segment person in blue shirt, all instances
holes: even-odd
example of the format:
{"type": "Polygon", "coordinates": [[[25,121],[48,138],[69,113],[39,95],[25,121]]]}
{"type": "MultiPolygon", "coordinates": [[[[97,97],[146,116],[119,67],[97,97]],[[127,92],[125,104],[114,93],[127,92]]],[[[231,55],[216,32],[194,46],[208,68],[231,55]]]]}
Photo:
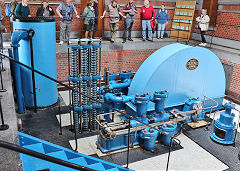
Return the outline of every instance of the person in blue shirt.
{"type": "Polygon", "coordinates": [[[169,16],[164,4],[163,5],[162,3],[161,8],[157,13],[155,17],[156,22],[158,25],[157,36],[158,40],[160,37],[162,40],[164,33],[166,24],[167,24],[169,20],[169,16]]]}

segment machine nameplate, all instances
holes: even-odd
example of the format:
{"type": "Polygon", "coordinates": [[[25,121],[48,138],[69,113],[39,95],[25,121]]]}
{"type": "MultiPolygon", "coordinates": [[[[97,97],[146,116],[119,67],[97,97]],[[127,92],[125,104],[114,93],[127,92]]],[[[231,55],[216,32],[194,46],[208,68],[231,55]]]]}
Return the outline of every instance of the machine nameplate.
{"type": "Polygon", "coordinates": [[[194,70],[198,67],[199,63],[197,59],[193,58],[189,60],[186,64],[186,68],[189,70],[194,70]]]}

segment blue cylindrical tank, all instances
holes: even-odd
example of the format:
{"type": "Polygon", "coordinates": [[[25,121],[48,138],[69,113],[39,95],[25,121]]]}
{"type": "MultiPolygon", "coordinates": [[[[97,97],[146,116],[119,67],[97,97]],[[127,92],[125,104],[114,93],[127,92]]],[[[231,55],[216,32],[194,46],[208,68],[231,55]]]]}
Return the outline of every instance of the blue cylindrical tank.
{"type": "MultiPolygon", "coordinates": [[[[23,29],[27,30],[32,29],[35,33],[32,39],[33,43],[33,49],[34,65],[35,69],[57,80],[56,65],[56,38],[55,19],[46,18],[32,17],[30,18],[24,18],[16,19],[13,23],[13,30],[23,29]]],[[[58,98],[57,89],[57,83],[50,80],[40,75],[35,73],[36,96],[37,102],[37,107],[44,107],[49,106],[57,102],[58,98]]],[[[32,78],[32,72],[28,69],[21,66],[21,74],[24,102],[26,107],[33,107],[34,105],[33,97],[32,78]]],[[[20,44],[19,51],[19,61],[31,67],[30,45],[29,40],[22,40],[18,43],[20,44]]]]}

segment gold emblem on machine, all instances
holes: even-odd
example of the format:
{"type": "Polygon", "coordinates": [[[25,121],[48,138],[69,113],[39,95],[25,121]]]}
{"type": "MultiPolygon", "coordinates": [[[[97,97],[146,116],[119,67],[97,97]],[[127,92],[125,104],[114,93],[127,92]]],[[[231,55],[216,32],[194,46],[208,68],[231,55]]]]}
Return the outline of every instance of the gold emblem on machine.
{"type": "Polygon", "coordinates": [[[189,60],[186,64],[186,68],[189,70],[194,70],[198,67],[199,63],[197,59],[193,58],[189,60]]]}

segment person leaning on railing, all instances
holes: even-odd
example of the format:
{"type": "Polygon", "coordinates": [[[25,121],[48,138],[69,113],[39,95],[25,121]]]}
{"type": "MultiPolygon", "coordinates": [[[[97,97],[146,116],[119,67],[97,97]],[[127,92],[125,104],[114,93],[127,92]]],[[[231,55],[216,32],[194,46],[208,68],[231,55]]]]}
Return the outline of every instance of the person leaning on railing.
{"type": "Polygon", "coordinates": [[[18,17],[31,17],[30,13],[29,4],[28,6],[29,0],[22,0],[22,2],[18,3],[18,4],[15,9],[15,16],[18,17]]]}
{"type": "Polygon", "coordinates": [[[112,0],[112,3],[111,4],[107,6],[107,8],[103,13],[103,15],[99,18],[103,19],[107,11],[109,14],[109,19],[110,31],[111,29],[110,34],[110,42],[113,43],[114,43],[114,42],[116,38],[116,34],[118,29],[120,18],[120,14],[123,18],[127,18],[120,12],[120,9],[118,5],[117,4],[116,0],[112,0]]]}
{"type": "Polygon", "coordinates": [[[47,17],[54,16],[55,15],[54,11],[49,5],[48,0],[43,0],[42,3],[41,7],[39,7],[37,11],[36,16],[42,16],[47,17]]]}
{"type": "Polygon", "coordinates": [[[204,37],[206,31],[208,30],[210,19],[208,15],[207,14],[207,9],[202,9],[202,11],[200,12],[202,12],[200,16],[196,18],[196,20],[198,23],[198,28],[200,29],[201,33],[201,38],[202,40],[200,44],[198,45],[202,46],[206,46],[207,45],[206,41],[205,36],[204,37]]]}
{"type": "Polygon", "coordinates": [[[89,38],[88,37],[92,38],[93,34],[94,25],[95,21],[95,12],[93,6],[94,6],[94,2],[95,1],[91,0],[89,1],[88,2],[86,8],[85,8],[83,13],[84,23],[86,27],[85,38],[89,38]]]}
{"type": "MultiPolygon", "coordinates": [[[[77,18],[80,18],[76,9],[73,3],[72,4],[72,0],[66,0],[60,4],[56,10],[57,13],[60,18],[60,40],[59,44],[63,44],[64,42],[69,40],[72,24],[73,16],[73,12],[75,12],[77,18]]],[[[69,43],[71,43],[70,41],[69,43]]]]}

